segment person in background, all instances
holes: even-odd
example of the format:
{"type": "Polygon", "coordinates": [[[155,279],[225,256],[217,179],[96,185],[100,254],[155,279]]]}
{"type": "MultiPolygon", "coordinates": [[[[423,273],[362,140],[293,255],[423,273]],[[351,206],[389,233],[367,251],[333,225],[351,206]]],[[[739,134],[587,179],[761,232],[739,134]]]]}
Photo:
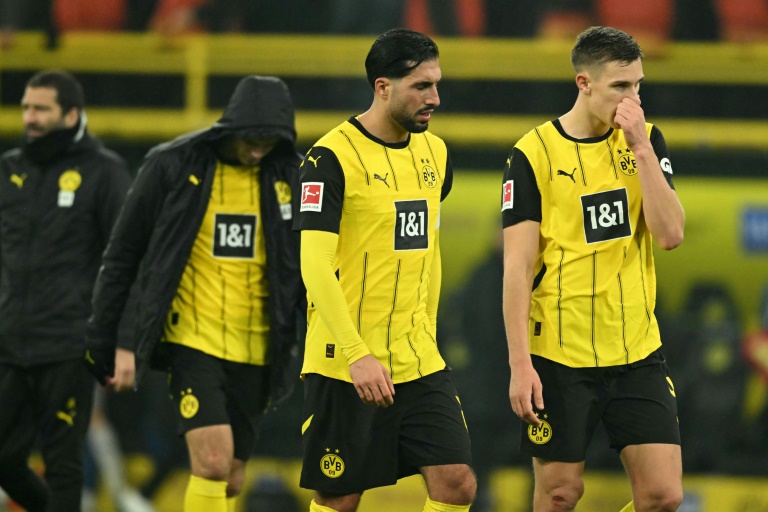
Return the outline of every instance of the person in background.
{"type": "Polygon", "coordinates": [[[579,96],[570,112],[529,132],[514,146],[505,166],[501,208],[504,230],[504,272],[503,303],[511,373],[509,396],[513,411],[527,424],[521,435],[521,451],[534,458],[534,512],[573,510],[584,492],[583,475],[586,450],[599,420],[604,423],[612,448],[618,452],[631,481],[633,500],[622,512],[676,511],[682,500],[682,464],[675,389],[661,349],[661,338],[655,314],[656,289],[653,242],[666,251],[682,244],[685,215],[672,183],[673,168],[663,135],[658,127],[646,122],[639,95],[643,73],[641,48],[629,34],[610,27],[592,27],[579,35],[571,54],[579,96]]]}
{"type": "Polygon", "coordinates": [[[299,235],[292,231],[292,195],[297,187],[300,156],[295,149],[294,109],[287,86],[276,77],[248,76],[239,82],[222,117],[212,128],[188,134],[152,149],[140,170],[113,231],[93,293],[93,312],[87,328],[85,361],[100,382],[121,391],[138,385],[149,364],[168,372],[170,392],[177,411],[179,434],[184,436],[189,451],[191,474],[184,501],[185,512],[223,512],[233,510],[244,481],[245,463],[253,452],[262,416],[269,406],[282,404],[293,388],[292,367],[306,298],[299,267],[299,235]],[[137,280],[139,288],[135,324],[134,344],[118,345],[117,328],[132,286],[137,280]]]}
{"type": "Polygon", "coordinates": [[[24,128],[22,146],[0,156],[0,412],[0,486],[15,501],[30,512],[80,510],[83,481],[83,452],[93,396],[93,382],[82,364],[85,329],[90,310],[89,299],[108,239],[131,181],[125,162],[87,131],[83,89],[77,79],[65,71],[47,70],[35,74],[27,83],[21,103],[24,128]],[[45,470],[44,480],[28,467],[28,459],[38,437],[45,470]]]}

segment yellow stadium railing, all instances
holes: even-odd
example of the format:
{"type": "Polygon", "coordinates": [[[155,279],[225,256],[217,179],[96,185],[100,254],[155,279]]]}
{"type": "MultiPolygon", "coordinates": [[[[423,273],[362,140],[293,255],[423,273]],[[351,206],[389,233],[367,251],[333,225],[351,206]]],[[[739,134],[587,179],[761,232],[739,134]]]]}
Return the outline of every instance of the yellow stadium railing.
{"type": "MultiPolygon", "coordinates": [[[[363,61],[373,38],[367,36],[281,35],[198,35],[169,40],[153,34],[119,33],[66,33],[55,50],[46,50],[44,34],[21,32],[12,48],[0,52],[0,71],[31,71],[52,67],[64,68],[76,73],[143,74],[179,75],[183,77],[185,102],[183,109],[90,108],[91,127],[102,136],[135,139],[164,139],[209,125],[221,113],[207,106],[208,78],[212,76],[256,74],[311,77],[364,77],[363,61]]],[[[438,40],[441,50],[441,67],[446,80],[571,81],[573,73],[568,59],[571,43],[539,40],[468,39],[445,38],[438,40]]],[[[722,43],[674,43],[658,49],[644,63],[645,75],[654,82],[688,84],[768,85],[768,44],[743,45],[722,43]]],[[[733,119],[653,119],[661,125],[669,146],[689,148],[701,147],[759,149],[768,147],[768,122],[733,119]]],[[[555,112],[538,116],[506,114],[490,115],[442,114],[433,120],[432,129],[456,145],[510,145],[533,126],[553,117],[555,112]]],[[[297,129],[303,141],[310,143],[352,113],[303,110],[297,113],[297,129]]],[[[5,107],[0,109],[0,136],[20,134],[19,108],[5,107]]]]}

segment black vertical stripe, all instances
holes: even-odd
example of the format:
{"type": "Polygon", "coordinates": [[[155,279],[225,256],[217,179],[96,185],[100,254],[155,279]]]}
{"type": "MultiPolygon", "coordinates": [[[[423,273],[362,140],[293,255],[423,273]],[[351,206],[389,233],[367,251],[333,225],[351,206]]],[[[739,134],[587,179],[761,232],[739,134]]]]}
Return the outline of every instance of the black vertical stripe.
{"type": "Polygon", "coordinates": [[[195,330],[195,334],[199,334],[198,313],[197,309],[196,294],[196,271],[194,267],[190,267],[192,274],[192,304],[194,323],[195,330]]]}
{"type": "Polygon", "coordinates": [[[220,265],[217,270],[219,275],[221,278],[221,285],[222,289],[221,296],[221,317],[222,325],[221,330],[223,351],[222,355],[222,359],[227,359],[227,342],[226,331],[227,327],[226,318],[226,281],[222,274],[222,269],[220,265]]]}
{"type": "Polygon", "coordinates": [[[364,254],[362,279],[361,280],[361,290],[360,294],[358,311],[357,326],[358,333],[362,336],[362,332],[361,327],[362,321],[363,303],[365,294],[365,290],[367,274],[367,269],[369,253],[365,252],[364,254]]]}
{"type": "Polygon", "coordinates": [[[646,290],[644,266],[644,261],[647,256],[643,254],[643,248],[641,238],[637,237],[639,254],[639,267],[641,279],[645,307],[645,311],[648,322],[646,333],[650,327],[651,319],[651,315],[646,290]]]}
{"type": "Polygon", "coordinates": [[[219,195],[219,200],[220,204],[224,204],[224,169],[223,165],[219,165],[217,166],[219,173],[218,171],[218,176],[220,184],[219,195]]]}
{"type": "MultiPolygon", "coordinates": [[[[426,144],[428,148],[437,173],[440,177],[439,169],[434,153],[426,133],[422,134],[422,135],[426,144]]],[[[445,176],[447,173],[447,169],[444,169],[443,178],[440,184],[441,189],[445,178],[445,176]]],[[[447,165],[444,162],[443,165],[447,165]]]]}
{"type": "Polygon", "coordinates": [[[383,148],[385,155],[386,159],[393,176],[393,181],[395,188],[396,191],[399,191],[395,170],[390,158],[388,148],[384,146],[381,147],[383,148]]]}
{"type": "Polygon", "coordinates": [[[411,149],[410,144],[407,148],[411,157],[413,166],[415,173],[415,174],[419,188],[420,189],[422,188],[422,184],[421,177],[419,173],[418,165],[416,161],[416,158],[411,149]]]}
{"type": "Polygon", "coordinates": [[[411,340],[410,335],[408,335],[407,338],[408,343],[412,351],[418,362],[417,369],[419,376],[419,377],[423,377],[423,375],[421,371],[421,360],[411,340]]]}
{"type": "MultiPolygon", "coordinates": [[[[419,277],[419,282],[417,290],[417,305],[421,303],[421,288],[423,284],[424,273],[426,266],[426,258],[422,258],[422,266],[419,277]]],[[[414,313],[411,318],[412,322],[412,326],[415,326],[415,320],[414,316],[417,308],[414,308],[414,313]]]]}
{"type": "Polygon", "coordinates": [[[587,182],[583,163],[580,151],[580,145],[577,143],[575,143],[575,147],[579,164],[579,166],[581,173],[583,184],[585,186],[587,186],[587,182]]]}
{"type": "Polygon", "coordinates": [[[546,155],[549,168],[549,173],[550,181],[553,181],[553,177],[551,161],[546,144],[538,128],[533,129],[542,145],[546,155]]]}
{"type": "Polygon", "coordinates": [[[339,132],[346,138],[352,149],[355,153],[362,168],[365,173],[366,183],[369,187],[371,183],[369,173],[362,159],[360,154],[356,148],[350,137],[342,130],[339,132]]]}
{"type": "Polygon", "coordinates": [[[250,204],[254,206],[255,202],[258,186],[258,175],[255,171],[255,168],[251,167],[251,176],[250,199],[250,204]]]}
{"type": "Polygon", "coordinates": [[[392,309],[389,316],[387,328],[387,344],[386,348],[389,353],[389,363],[390,375],[394,380],[391,346],[391,329],[393,316],[396,308],[397,296],[402,260],[398,258],[393,291],[392,309]]]}
{"type": "Polygon", "coordinates": [[[564,249],[560,247],[561,255],[560,261],[558,267],[558,276],[557,280],[558,294],[557,304],[558,318],[558,330],[559,344],[562,349],[564,341],[563,338],[563,332],[562,309],[561,303],[562,299],[562,281],[563,273],[564,253],[564,249]]]}
{"type": "MultiPolygon", "coordinates": [[[[629,364],[629,352],[627,348],[626,339],[626,328],[625,311],[625,307],[623,293],[623,286],[622,279],[620,271],[617,277],[620,296],[621,312],[621,321],[622,339],[623,345],[625,352],[625,364],[629,364]]],[[[626,254],[626,248],[625,251],[626,254]]]]}
{"type": "Polygon", "coordinates": [[[246,265],[246,288],[249,300],[248,334],[247,335],[247,345],[248,361],[253,363],[252,345],[252,341],[254,302],[252,299],[251,280],[251,265],[246,265]]]}
{"type": "Polygon", "coordinates": [[[429,331],[427,327],[426,323],[422,323],[423,326],[426,334],[431,339],[433,343],[437,346],[437,344],[436,340],[429,331]]]}
{"type": "Polygon", "coordinates": [[[596,333],[595,329],[596,319],[595,303],[596,299],[597,264],[597,251],[593,251],[592,257],[593,261],[592,284],[591,311],[591,338],[595,361],[595,367],[599,366],[599,360],[596,348],[596,333]]]}
{"type": "Polygon", "coordinates": [[[606,143],[608,147],[610,157],[614,174],[615,178],[617,179],[619,178],[615,161],[613,154],[612,148],[610,142],[606,138],[606,143]]]}

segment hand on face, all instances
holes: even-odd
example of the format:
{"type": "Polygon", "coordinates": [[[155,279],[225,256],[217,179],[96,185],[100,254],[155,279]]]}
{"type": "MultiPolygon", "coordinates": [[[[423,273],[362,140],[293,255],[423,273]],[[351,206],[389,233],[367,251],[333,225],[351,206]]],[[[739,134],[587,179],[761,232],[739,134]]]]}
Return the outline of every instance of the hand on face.
{"type": "Polygon", "coordinates": [[[639,97],[635,98],[627,98],[623,99],[618,105],[614,119],[614,123],[623,130],[628,145],[630,149],[634,149],[638,143],[648,138],[645,123],[644,112],[640,105],[639,97]]]}

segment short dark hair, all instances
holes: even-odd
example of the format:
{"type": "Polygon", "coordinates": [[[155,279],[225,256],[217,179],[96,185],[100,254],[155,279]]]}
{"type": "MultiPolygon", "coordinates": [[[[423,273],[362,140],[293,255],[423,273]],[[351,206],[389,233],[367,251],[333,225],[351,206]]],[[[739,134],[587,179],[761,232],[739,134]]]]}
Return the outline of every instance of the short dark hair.
{"type": "Polygon", "coordinates": [[[610,27],[597,26],[591,27],[580,34],[571,53],[571,62],[577,73],[585,67],[596,64],[600,65],[616,61],[627,64],[643,58],[643,51],[632,36],[620,30],[610,27]]]}
{"type": "Polygon", "coordinates": [[[68,113],[73,107],[81,111],[84,109],[84,94],[82,86],[76,78],[68,72],[61,70],[45,70],[37,73],[29,79],[26,85],[29,88],[37,88],[42,87],[55,89],[57,93],[56,99],[61,108],[63,113],[68,113]]]}
{"type": "Polygon", "coordinates": [[[377,38],[370,50],[365,61],[368,82],[373,88],[377,78],[383,77],[388,78],[402,78],[406,76],[415,68],[423,62],[438,59],[439,51],[435,42],[424,34],[403,28],[397,28],[389,30],[377,38]]]}

